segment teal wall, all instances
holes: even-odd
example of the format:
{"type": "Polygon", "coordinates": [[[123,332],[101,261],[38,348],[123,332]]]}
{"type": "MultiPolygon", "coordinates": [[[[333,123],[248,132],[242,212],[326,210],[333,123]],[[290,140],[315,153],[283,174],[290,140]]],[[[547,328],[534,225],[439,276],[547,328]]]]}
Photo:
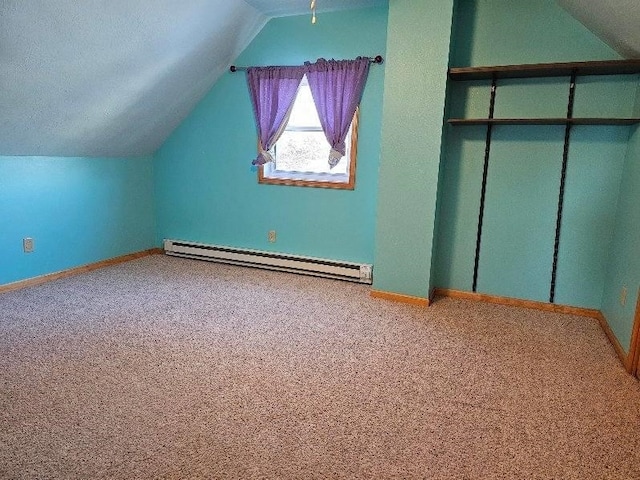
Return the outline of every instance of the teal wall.
{"type": "MultiPolygon", "coordinates": [[[[257,184],[256,170],[250,165],[256,154],[256,132],[244,73],[224,74],[200,103],[155,155],[155,184],[157,203],[157,240],[169,238],[362,262],[373,262],[375,217],[380,145],[381,102],[385,70],[384,66],[372,65],[361,105],[356,181],[356,187],[353,191],[257,184]],[[267,240],[268,230],[277,230],[277,242],[271,245],[267,240]]],[[[347,59],[362,55],[366,56],[385,55],[387,19],[386,7],[319,14],[317,25],[311,25],[308,15],[271,19],[235,62],[239,65],[294,65],[319,58],[347,59]]]]}
{"type": "Polygon", "coordinates": [[[573,17],[559,6],[555,0],[456,0],[455,37],[452,41],[451,66],[473,66],[570,61],[605,60],[620,57],[601,40],[590,32],[573,17]]]}
{"type": "Polygon", "coordinates": [[[381,156],[374,278],[374,289],[425,298],[430,291],[431,261],[435,222],[436,200],[444,107],[453,0],[391,0],[389,8],[388,41],[387,46],[388,57],[384,96],[381,156]]]}
{"type": "MultiPolygon", "coordinates": [[[[619,198],[615,220],[615,228],[612,242],[609,249],[608,268],[605,286],[602,298],[602,311],[622,347],[627,351],[629,350],[634,316],[640,282],[640,127],[636,126],[633,131],[629,143],[623,172],[619,198]],[[622,287],[627,287],[628,294],[625,306],[619,302],[622,287]]],[[[635,116],[640,117],[640,86],[636,98],[635,116]]]]}
{"type": "MultiPolygon", "coordinates": [[[[552,267],[556,214],[564,138],[564,126],[495,126],[493,132],[478,279],[478,292],[548,302],[552,267]]],[[[630,127],[577,126],[572,129],[569,155],[556,287],[556,303],[599,309],[606,276],[620,183],[626,158],[630,127]]],[[[620,57],[551,0],[531,2],[460,0],[456,6],[455,34],[451,56],[452,65],[465,66],[614,59],[620,57]]],[[[471,291],[484,152],[486,127],[448,127],[445,153],[443,157],[438,206],[438,233],[434,266],[434,281],[437,287],[471,291]]],[[[569,78],[499,80],[496,100],[495,117],[523,117],[564,116],[566,112],[569,78]]],[[[574,116],[631,116],[639,76],[583,77],[577,81],[574,116]]],[[[449,82],[447,117],[487,117],[490,82],[469,82],[449,82]]]]}
{"type": "Polygon", "coordinates": [[[0,285],[62,270],[154,247],[152,158],[71,158],[49,157],[0,157],[0,217],[3,223],[0,232],[0,285]],[[35,242],[35,252],[28,254],[22,252],[23,237],[32,237],[35,242]]]}

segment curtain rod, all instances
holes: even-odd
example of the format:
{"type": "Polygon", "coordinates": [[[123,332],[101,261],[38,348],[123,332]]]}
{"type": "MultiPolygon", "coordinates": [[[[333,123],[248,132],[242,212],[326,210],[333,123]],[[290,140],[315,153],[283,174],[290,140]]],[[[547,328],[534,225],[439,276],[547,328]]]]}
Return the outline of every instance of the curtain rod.
{"type": "MultiPolygon", "coordinates": [[[[252,67],[230,65],[232,66],[229,67],[229,71],[233,73],[233,72],[240,71],[245,71],[249,68],[251,68],[252,67]]],[[[383,62],[383,57],[380,55],[378,55],[374,57],[368,57],[368,58],[371,63],[378,64],[382,64],[383,62]]]]}

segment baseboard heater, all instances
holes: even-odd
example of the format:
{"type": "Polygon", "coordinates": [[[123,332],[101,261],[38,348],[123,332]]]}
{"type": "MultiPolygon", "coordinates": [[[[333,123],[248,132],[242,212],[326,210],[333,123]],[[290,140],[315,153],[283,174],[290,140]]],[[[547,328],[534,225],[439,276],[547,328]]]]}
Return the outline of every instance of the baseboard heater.
{"type": "Polygon", "coordinates": [[[163,243],[164,252],[168,255],[245,266],[303,274],[370,284],[372,283],[372,265],[338,261],[302,256],[246,249],[241,249],[229,247],[165,239],[163,243]]]}

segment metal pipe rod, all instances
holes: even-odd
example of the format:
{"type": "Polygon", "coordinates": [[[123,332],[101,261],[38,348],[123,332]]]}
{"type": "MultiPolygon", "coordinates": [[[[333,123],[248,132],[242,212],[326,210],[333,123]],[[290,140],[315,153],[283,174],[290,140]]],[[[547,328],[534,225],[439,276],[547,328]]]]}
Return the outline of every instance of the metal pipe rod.
{"type": "MultiPolygon", "coordinates": [[[[493,125],[492,123],[488,123],[487,126],[482,180],[481,193],[476,239],[476,243],[474,265],[472,289],[473,293],[477,291],[478,276],[482,234],[487,187],[488,173],[493,125]]],[[[492,77],[489,112],[488,118],[493,119],[494,115],[497,85],[497,78],[495,74],[492,77]]]]}
{"type": "MultiPolygon", "coordinates": [[[[252,67],[242,66],[238,66],[232,65],[228,68],[230,72],[234,73],[238,71],[245,71],[249,68],[251,68],[252,67]]],[[[368,57],[370,62],[374,64],[382,64],[384,60],[382,56],[378,55],[374,57],[368,57]]]]}
{"type": "MultiPolygon", "coordinates": [[[[554,245],[552,271],[549,300],[550,304],[555,302],[555,296],[557,273],[560,238],[561,232],[565,190],[571,131],[572,124],[568,121],[565,127],[565,132],[561,173],[556,222],[555,240],[554,245]]],[[[567,119],[573,118],[573,113],[575,93],[576,77],[577,73],[575,68],[571,74],[567,112],[567,119]]]]}

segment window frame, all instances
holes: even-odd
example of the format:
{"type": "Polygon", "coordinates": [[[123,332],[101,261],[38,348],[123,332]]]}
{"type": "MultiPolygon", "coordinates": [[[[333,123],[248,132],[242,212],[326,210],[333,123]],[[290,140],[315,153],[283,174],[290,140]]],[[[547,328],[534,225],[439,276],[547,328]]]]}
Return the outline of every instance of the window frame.
{"type": "Polygon", "coordinates": [[[286,177],[269,176],[265,174],[265,168],[271,168],[273,164],[260,165],[258,169],[258,184],[293,186],[334,189],[351,190],[355,190],[355,181],[357,150],[359,123],[360,107],[358,106],[355,112],[351,123],[350,130],[351,139],[349,157],[349,167],[347,175],[347,181],[333,181],[329,180],[331,174],[288,171],[286,177]],[[310,180],[309,177],[316,177],[310,180]]]}

